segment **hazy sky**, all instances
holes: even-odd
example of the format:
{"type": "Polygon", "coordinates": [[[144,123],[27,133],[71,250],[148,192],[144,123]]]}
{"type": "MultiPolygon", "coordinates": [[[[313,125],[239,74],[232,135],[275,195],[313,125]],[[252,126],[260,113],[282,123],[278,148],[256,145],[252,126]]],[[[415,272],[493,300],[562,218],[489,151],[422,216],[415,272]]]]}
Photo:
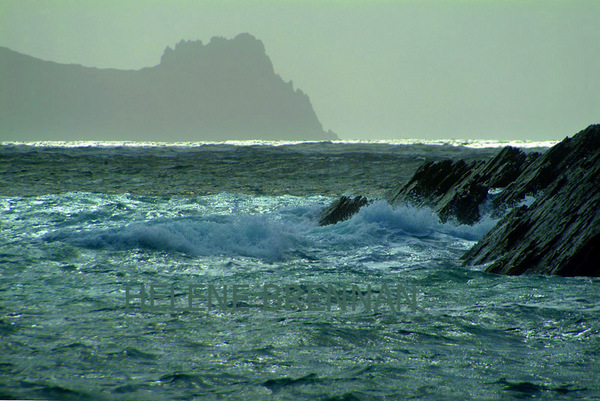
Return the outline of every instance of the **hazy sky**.
{"type": "Polygon", "coordinates": [[[209,41],[212,36],[232,37],[247,31],[263,41],[277,73],[308,94],[325,129],[331,129],[344,139],[439,138],[525,139],[538,140],[562,139],[600,120],[600,0],[399,0],[395,1],[287,0],[228,1],[194,0],[165,1],[151,0],[0,0],[0,45],[44,59],[105,68],[136,69],[157,64],[166,46],[173,46],[182,39],[209,41]]]}

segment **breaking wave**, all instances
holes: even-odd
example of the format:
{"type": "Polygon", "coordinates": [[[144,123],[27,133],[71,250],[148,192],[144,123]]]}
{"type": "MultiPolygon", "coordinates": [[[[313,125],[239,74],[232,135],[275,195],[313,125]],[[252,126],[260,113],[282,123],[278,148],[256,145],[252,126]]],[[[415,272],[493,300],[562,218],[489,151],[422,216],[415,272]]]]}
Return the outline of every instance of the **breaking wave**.
{"type": "Polygon", "coordinates": [[[198,256],[239,256],[273,260],[286,260],[291,253],[299,252],[303,253],[339,247],[345,248],[395,244],[399,245],[421,239],[444,242],[450,240],[477,241],[498,221],[485,216],[480,222],[472,226],[460,225],[455,222],[442,223],[432,209],[407,206],[394,207],[381,200],[363,208],[352,218],[334,225],[319,227],[316,222],[315,213],[322,205],[286,207],[272,213],[237,213],[203,216],[160,218],[130,224],[115,228],[92,228],[84,231],[62,230],[46,235],[45,240],[67,242],[83,248],[117,250],[140,249],[165,252],[178,252],[198,256]]]}

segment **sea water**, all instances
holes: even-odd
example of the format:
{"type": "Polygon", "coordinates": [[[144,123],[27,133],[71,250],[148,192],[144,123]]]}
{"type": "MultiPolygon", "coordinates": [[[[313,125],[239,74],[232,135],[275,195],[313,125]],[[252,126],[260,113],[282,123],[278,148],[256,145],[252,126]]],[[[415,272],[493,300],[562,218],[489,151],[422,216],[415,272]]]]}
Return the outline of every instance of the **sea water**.
{"type": "Polygon", "coordinates": [[[463,267],[459,258],[501,218],[486,215],[472,227],[439,220],[432,210],[405,205],[393,207],[378,199],[408,179],[422,161],[445,158],[488,159],[499,151],[498,143],[339,143],[116,144],[86,143],[3,144],[0,148],[0,398],[81,400],[248,399],[330,400],[453,399],[600,399],[600,283],[599,279],[534,276],[509,277],[483,273],[484,266],[463,267]],[[322,227],[317,224],[319,212],[339,195],[365,194],[376,200],[347,221],[322,227]]]}

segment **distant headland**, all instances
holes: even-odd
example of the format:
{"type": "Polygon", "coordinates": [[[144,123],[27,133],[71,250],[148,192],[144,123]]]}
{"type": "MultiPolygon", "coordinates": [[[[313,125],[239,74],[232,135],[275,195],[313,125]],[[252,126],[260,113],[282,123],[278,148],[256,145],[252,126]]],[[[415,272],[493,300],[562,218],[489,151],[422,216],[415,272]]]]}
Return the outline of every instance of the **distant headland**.
{"type": "Polygon", "coordinates": [[[45,61],[0,47],[1,92],[0,97],[0,140],[24,141],[55,140],[183,141],[264,140],[334,140],[338,138],[332,131],[324,131],[306,94],[276,74],[262,42],[249,34],[241,34],[233,39],[215,37],[206,45],[199,41],[181,41],[172,49],[167,47],[158,65],[136,71],[130,70],[100,69],[45,61]]]}

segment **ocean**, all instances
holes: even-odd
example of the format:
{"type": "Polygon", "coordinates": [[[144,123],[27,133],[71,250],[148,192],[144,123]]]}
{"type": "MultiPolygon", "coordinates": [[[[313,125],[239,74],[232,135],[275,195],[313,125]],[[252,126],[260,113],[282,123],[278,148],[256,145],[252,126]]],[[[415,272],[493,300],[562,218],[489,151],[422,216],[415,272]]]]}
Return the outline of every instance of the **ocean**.
{"type": "MultiPolygon", "coordinates": [[[[423,161],[444,159],[491,159],[506,142],[446,141],[235,142],[182,144],[77,142],[2,143],[0,156],[0,398],[70,400],[188,400],[200,399],[269,400],[503,400],[516,399],[567,400],[600,399],[600,279],[583,277],[501,276],[483,272],[484,266],[463,267],[459,258],[502,217],[487,214],[473,226],[441,221],[428,209],[408,205],[393,207],[378,199],[408,180],[423,161]],[[322,227],[317,224],[319,212],[340,196],[361,194],[376,200],[346,221],[322,227]]],[[[549,143],[511,143],[528,151],[545,151],[549,143]]]]}

